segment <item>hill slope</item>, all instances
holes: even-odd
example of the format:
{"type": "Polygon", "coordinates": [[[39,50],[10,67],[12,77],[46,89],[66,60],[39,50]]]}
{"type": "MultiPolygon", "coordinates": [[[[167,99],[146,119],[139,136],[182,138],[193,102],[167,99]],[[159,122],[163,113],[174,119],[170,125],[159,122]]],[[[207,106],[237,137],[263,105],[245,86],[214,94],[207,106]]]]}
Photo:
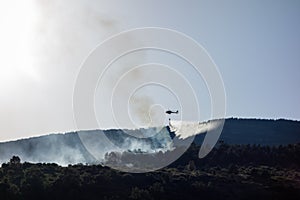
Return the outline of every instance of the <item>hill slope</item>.
{"type": "MultiPolygon", "coordinates": [[[[61,165],[65,165],[79,163],[99,163],[106,153],[113,151],[128,151],[138,153],[151,153],[160,151],[164,152],[172,149],[173,146],[172,139],[177,136],[169,131],[169,128],[165,127],[158,130],[154,128],[135,130],[109,130],[105,131],[99,130],[74,132],[62,134],[55,134],[13,141],[0,143],[0,163],[6,162],[14,155],[18,155],[23,161],[36,162],[57,163],[61,165]],[[109,144],[103,142],[98,142],[99,138],[105,138],[109,138],[109,144]],[[148,137],[135,137],[130,135],[142,135],[148,137]],[[87,142],[93,142],[93,145],[87,144],[87,142]],[[118,148],[112,149],[112,144],[118,148]],[[84,139],[88,136],[89,140],[84,139]],[[96,151],[101,153],[95,154],[96,151]]],[[[268,120],[246,119],[232,119],[226,119],[222,133],[219,140],[222,140],[229,144],[256,144],[273,146],[278,145],[294,144],[300,142],[300,122],[288,120],[268,120]]],[[[196,135],[194,142],[198,145],[202,143],[205,133],[196,135]]]]}

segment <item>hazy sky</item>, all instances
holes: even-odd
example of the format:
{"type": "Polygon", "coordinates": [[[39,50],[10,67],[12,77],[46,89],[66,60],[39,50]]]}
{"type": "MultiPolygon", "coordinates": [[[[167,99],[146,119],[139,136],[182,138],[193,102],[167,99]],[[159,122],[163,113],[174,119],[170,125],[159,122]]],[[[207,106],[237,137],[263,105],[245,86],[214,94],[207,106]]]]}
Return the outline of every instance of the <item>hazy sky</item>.
{"type": "MultiPolygon", "coordinates": [[[[300,78],[300,2],[296,0],[280,1],[273,0],[225,1],[149,1],[131,0],[127,1],[71,0],[12,0],[8,1],[0,0],[0,134],[0,141],[45,134],[55,132],[67,131],[76,129],[73,119],[72,102],[72,95],[75,82],[80,66],[91,50],[108,37],[129,29],[141,27],[161,27],[177,30],[193,38],[206,49],[218,67],[223,79],[227,98],[226,107],[227,117],[285,118],[300,120],[300,94],[299,90],[300,78]]],[[[203,119],[208,119],[210,114],[204,113],[203,119]]]]}

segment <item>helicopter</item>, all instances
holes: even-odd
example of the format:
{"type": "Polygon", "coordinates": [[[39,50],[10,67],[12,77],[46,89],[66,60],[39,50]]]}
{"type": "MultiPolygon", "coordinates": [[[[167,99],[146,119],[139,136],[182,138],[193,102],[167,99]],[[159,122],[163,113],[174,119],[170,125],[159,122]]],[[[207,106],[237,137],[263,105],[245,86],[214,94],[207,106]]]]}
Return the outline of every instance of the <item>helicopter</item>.
{"type": "Polygon", "coordinates": [[[178,109],[177,111],[175,111],[168,110],[164,113],[169,114],[178,114],[179,113],[178,109]]]}

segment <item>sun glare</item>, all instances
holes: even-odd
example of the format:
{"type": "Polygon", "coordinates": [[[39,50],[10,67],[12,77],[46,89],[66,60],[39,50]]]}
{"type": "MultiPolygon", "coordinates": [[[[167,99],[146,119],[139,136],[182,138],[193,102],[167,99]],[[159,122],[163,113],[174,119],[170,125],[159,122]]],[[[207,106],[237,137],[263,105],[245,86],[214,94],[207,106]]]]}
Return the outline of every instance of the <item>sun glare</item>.
{"type": "Polygon", "coordinates": [[[10,84],[17,83],[19,79],[29,78],[34,80],[38,80],[38,75],[33,65],[32,54],[32,40],[33,40],[35,13],[33,1],[29,0],[25,1],[21,0],[12,0],[8,1],[0,1],[0,32],[1,30],[0,39],[0,85],[5,85],[6,89],[10,84]]]}

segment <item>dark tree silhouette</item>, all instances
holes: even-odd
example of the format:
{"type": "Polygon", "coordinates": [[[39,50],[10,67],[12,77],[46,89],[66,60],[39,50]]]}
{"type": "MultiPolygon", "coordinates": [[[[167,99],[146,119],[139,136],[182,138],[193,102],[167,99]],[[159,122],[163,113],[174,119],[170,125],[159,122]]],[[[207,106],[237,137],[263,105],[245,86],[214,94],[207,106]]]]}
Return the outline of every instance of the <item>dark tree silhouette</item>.
{"type": "Polygon", "coordinates": [[[9,164],[13,165],[17,165],[21,163],[21,159],[17,156],[13,156],[10,160],[9,164]]]}

